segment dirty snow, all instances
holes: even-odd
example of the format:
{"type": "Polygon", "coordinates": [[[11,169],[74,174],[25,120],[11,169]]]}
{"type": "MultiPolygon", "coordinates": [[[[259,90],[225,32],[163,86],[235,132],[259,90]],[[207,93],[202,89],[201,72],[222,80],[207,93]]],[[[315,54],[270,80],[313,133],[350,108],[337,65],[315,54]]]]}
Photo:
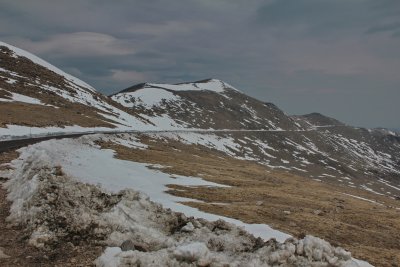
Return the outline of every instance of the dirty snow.
{"type": "MultiPolygon", "coordinates": [[[[52,244],[58,244],[71,235],[81,237],[83,242],[102,242],[108,247],[95,263],[98,266],[191,266],[195,265],[206,266],[222,266],[228,262],[231,266],[280,266],[284,265],[303,266],[322,266],[328,263],[332,266],[371,266],[363,262],[357,263],[351,257],[350,253],[338,247],[333,247],[325,241],[316,237],[308,236],[301,240],[289,239],[282,243],[271,240],[265,243],[232,224],[220,220],[213,222],[191,218],[164,208],[150,201],[146,196],[131,189],[110,193],[109,188],[103,193],[104,184],[112,185],[116,188],[122,187],[115,173],[106,180],[101,180],[102,185],[84,184],[80,181],[81,177],[69,178],[70,169],[74,164],[74,157],[81,156],[81,168],[88,164],[87,155],[93,156],[93,152],[96,148],[89,137],[77,140],[67,140],[47,141],[21,149],[19,159],[13,161],[12,165],[15,169],[6,185],[9,192],[8,198],[12,203],[9,221],[26,225],[26,230],[32,233],[28,244],[41,248],[51,249],[52,244]],[[135,249],[122,250],[123,242],[133,240],[138,243],[134,244],[135,249]],[[58,169],[57,164],[61,164],[63,173],[58,169]],[[64,223],[60,225],[58,218],[63,218],[64,223]],[[75,149],[81,152],[74,154],[75,149]]],[[[97,153],[102,155],[97,160],[105,158],[109,161],[114,161],[111,151],[101,151],[97,148],[97,153]]],[[[85,178],[104,170],[86,170],[85,178]]],[[[117,166],[124,168],[124,162],[117,166]]],[[[147,170],[137,171],[146,174],[147,170]]],[[[102,166],[103,160],[97,166],[102,166]]]]}
{"type": "Polygon", "coordinates": [[[273,237],[281,241],[285,240],[289,235],[273,229],[266,225],[262,224],[247,224],[237,220],[207,213],[198,210],[177,202],[194,201],[191,199],[176,197],[165,193],[168,184],[175,184],[187,186],[225,186],[214,183],[205,181],[200,178],[180,176],[175,175],[171,176],[158,170],[151,165],[147,164],[121,160],[114,158],[114,151],[110,150],[101,150],[91,142],[100,135],[88,137],[82,137],[76,140],[74,139],[52,140],[37,144],[24,149],[27,158],[31,154],[38,154],[45,153],[52,160],[47,160],[55,165],[62,166],[64,172],[82,182],[101,186],[105,190],[111,193],[115,193],[126,188],[132,188],[146,193],[152,200],[162,204],[165,207],[187,215],[210,220],[215,220],[222,219],[245,228],[249,232],[264,239],[268,239],[273,237]]]}

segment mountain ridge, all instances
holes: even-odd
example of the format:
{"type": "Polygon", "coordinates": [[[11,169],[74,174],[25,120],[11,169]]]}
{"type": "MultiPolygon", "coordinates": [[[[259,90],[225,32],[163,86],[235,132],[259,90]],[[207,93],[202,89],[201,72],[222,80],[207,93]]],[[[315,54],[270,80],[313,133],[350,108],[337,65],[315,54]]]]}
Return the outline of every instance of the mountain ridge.
{"type": "MultiPolygon", "coordinates": [[[[189,242],[209,240],[201,248],[205,251],[221,251],[221,233],[234,233],[235,238],[222,243],[236,248],[237,235],[243,237],[243,230],[218,222],[195,221],[180,213],[176,214],[153,203],[131,188],[146,192],[155,201],[185,210],[190,209],[195,214],[217,215],[253,229],[256,234],[269,225],[298,237],[306,232],[321,236],[356,252],[357,256],[380,263],[385,256],[385,267],[398,255],[399,225],[395,218],[398,214],[397,202],[400,198],[400,137],[387,130],[356,128],[319,113],[290,116],[273,104],[261,101],[243,93],[221,80],[211,79],[175,84],[144,83],[130,87],[109,97],[103,95],[57,70],[53,72],[47,64],[14,52],[12,47],[0,45],[0,115],[0,140],[7,135],[13,137],[41,130],[44,135],[57,131],[110,132],[73,139],[50,140],[26,147],[11,155],[0,154],[0,162],[6,162],[11,169],[0,173],[10,178],[7,184],[14,207],[12,217],[27,229],[30,244],[47,247],[72,241],[75,245],[92,246],[100,241],[109,246],[102,255],[119,261],[121,250],[130,239],[142,241],[138,247],[154,249],[153,233],[133,230],[147,228],[149,222],[158,231],[165,231],[165,224],[172,226],[165,236],[173,235],[178,239],[170,248],[175,249],[178,242],[187,242],[186,236],[196,236],[189,242]],[[136,219],[156,218],[138,225],[136,219]],[[203,230],[212,233],[209,239],[204,239],[203,230]],[[167,222],[159,219],[162,213],[168,218],[167,222]],[[26,214],[35,219],[27,222],[26,214]],[[106,217],[109,225],[102,225],[106,217]],[[180,202],[171,202],[171,196],[180,202]],[[143,203],[152,210],[143,209],[143,203]]],[[[265,245],[290,249],[288,244],[254,238],[254,246],[239,249],[248,256],[265,245]]],[[[157,253],[164,247],[165,241],[164,236],[157,241],[157,253]]],[[[317,239],[316,251],[329,246],[317,239]]],[[[142,255],[154,260],[153,251],[142,255]]],[[[344,252],[345,258],[350,261],[350,253],[344,252]]],[[[130,256],[120,260],[137,260],[130,256]]],[[[295,257],[304,260],[296,251],[295,257]]],[[[337,262],[337,256],[328,260],[337,262]]]]}

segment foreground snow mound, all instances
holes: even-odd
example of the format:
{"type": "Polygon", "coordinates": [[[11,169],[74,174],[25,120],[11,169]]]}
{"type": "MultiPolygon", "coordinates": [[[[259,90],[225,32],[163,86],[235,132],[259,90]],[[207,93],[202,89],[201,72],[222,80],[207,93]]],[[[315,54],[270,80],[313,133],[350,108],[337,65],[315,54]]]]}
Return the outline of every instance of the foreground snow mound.
{"type": "MultiPolygon", "coordinates": [[[[284,243],[279,243],[272,239],[249,251],[241,251],[234,253],[225,249],[217,251],[210,249],[210,245],[202,242],[196,242],[180,245],[174,248],[167,248],[151,252],[145,252],[134,250],[124,251],[118,247],[109,247],[105,251],[95,262],[97,266],[105,267],[108,266],[255,266],[339,266],[343,267],[370,266],[366,264],[352,260],[350,253],[340,248],[335,248],[331,246],[324,240],[310,236],[306,236],[303,240],[289,239],[284,243]]],[[[232,242],[238,242],[238,240],[232,240],[232,242]]]]}
{"type": "Polygon", "coordinates": [[[12,202],[11,213],[8,220],[13,223],[24,225],[29,236],[29,244],[42,249],[49,249],[69,242],[75,245],[100,245],[107,247],[104,252],[94,263],[99,266],[248,266],[358,266],[349,253],[342,249],[333,247],[325,241],[308,235],[303,240],[289,239],[282,244],[273,239],[266,242],[260,238],[256,238],[240,228],[221,220],[212,222],[202,219],[189,218],[180,213],[173,212],[151,201],[143,194],[133,190],[123,190],[117,193],[106,193],[97,186],[82,183],[65,175],[61,167],[56,165],[46,152],[33,146],[23,151],[19,159],[12,162],[15,171],[10,175],[10,179],[6,186],[9,192],[8,199],[12,202]]]}

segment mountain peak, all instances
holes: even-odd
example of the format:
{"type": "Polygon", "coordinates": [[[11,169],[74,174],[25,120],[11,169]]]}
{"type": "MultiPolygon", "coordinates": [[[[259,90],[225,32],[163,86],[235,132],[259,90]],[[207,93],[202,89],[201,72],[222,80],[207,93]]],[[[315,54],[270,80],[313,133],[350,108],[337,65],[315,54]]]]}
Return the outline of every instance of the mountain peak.
{"type": "Polygon", "coordinates": [[[338,120],[322,114],[317,112],[307,114],[299,116],[303,118],[313,125],[318,126],[325,126],[330,125],[330,126],[334,125],[337,126],[341,126],[345,125],[344,123],[338,120]]]}
{"type": "Polygon", "coordinates": [[[222,80],[210,78],[211,79],[206,79],[193,82],[185,82],[173,84],[159,83],[150,83],[152,82],[141,83],[134,85],[119,92],[121,93],[134,92],[136,91],[147,88],[159,89],[163,89],[169,91],[210,91],[218,93],[222,93],[228,90],[233,90],[238,91],[237,89],[222,80]]]}

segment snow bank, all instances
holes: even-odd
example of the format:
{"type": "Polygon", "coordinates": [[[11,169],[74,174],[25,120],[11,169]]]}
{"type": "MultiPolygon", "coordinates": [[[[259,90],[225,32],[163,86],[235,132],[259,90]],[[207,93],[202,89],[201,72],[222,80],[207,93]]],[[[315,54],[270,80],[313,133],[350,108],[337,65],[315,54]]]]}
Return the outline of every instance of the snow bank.
{"type": "Polygon", "coordinates": [[[75,125],[76,126],[66,126],[62,128],[60,127],[31,127],[16,125],[7,125],[7,128],[0,128],[0,141],[8,140],[23,139],[49,136],[69,134],[87,133],[96,132],[115,132],[119,129],[115,129],[103,127],[83,127],[75,125]]]}
{"type": "MultiPolygon", "coordinates": [[[[352,260],[350,253],[340,248],[333,247],[323,240],[309,236],[301,240],[289,239],[280,244],[273,239],[264,242],[261,238],[257,238],[238,227],[222,220],[211,222],[171,211],[152,201],[145,195],[131,189],[111,192],[93,184],[86,184],[69,176],[68,166],[63,166],[75,157],[80,157],[81,167],[87,166],[89,158],[81,154],[85,149],[90,156],[93,148],[92,140],[88,138],[81,138],[72,145],[73,140],[46,141],[20,150],[20,158],[11,162],[14,169],[6,186],[9,192],[8,199],[12,202],[11,211],[8,221],[25,225],[27,232],[31,234],[29,243],[34,246],[48,249],[63,242],[70,242],[77,244],[109,246],[95,262],[97,266],[220,266],[228,263],[232,266],[348,266],[362,266],[352,260]],[[83,148],[76,155],[74,151],[79,146],[83,148]]],[[[118,172],[110,176],[108,180],[115,180],[119,176],[118,172]]],[[[99,161],[98,166],[103,165],[105,161],[99,161]]],[[[88,178],[94,173],[87,172],[88,178]]],[[[103,154],[98,149],[96,153],[103,154]]]]}
{"type": "MultiPolygon", "coordinates": [[[[158,170],[154,166],[147,164],[121,160],[114,158],[114,151],[110,150],[102,150],[92,143],[95,140],[101,140],[103,137],[99,135],[88,137],[82,137],[78,139],[51,140],[37,144],[21,150],[23,152],[21,157],[31,157],[29,156],[44,153],[47,155],[46,162],[55,166],[62,166],[64,172],[68,175],[82,182],[101,186],[106,192],[116,193],[127,188],[131,188],[146,193],[152,200],[163,205],[163,207],[192,216],[209,220],[224,220],[242,227],[254,235],[259,236],[265,239],[273,238],[282,241],[291,236],[276,230],[275,230],[264,224],[247,224],[238,220],[217,215],[206,213],[194,208],[182,204],[179,202],[192,201],[196,200],[186,198],[178,197],[165,193],[168,184],[174,184],[188,186],[225,186],[219,184],[208,182],[200,178],[166,174],[158,170]]],[[[121,140],[122,135],[118,135],[118,137],[114,137],[117,144],[124,144],[121,140]]],[[[104,141],[110,141],[110,137],[104,137],[104,141]]],[[[37,155],[36,158],[41,158],[37,155]]]]}

